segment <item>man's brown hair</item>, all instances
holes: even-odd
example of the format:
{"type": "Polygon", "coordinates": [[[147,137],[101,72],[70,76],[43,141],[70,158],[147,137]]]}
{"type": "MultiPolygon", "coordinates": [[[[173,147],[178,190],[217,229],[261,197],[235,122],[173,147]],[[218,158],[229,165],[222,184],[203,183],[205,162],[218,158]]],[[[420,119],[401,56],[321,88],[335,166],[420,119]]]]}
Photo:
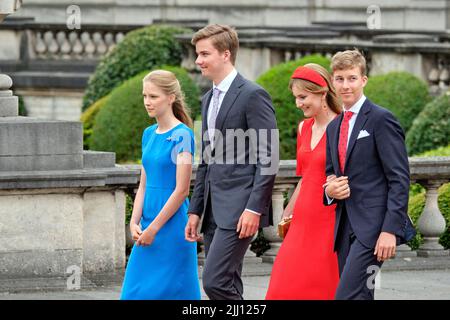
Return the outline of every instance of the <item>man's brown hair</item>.
{"type": "Polygon", "coordinates": [[[337,52],[331,59],[331,66],[332,72],[339,70],[344,70],[351,69],[355,67],[359,67],[362,75],[366,77],[366,60],[362,53],[357,49],[349,50],[337,52]]]}
{"type": "Polygon", "coordinates": [[[239,46],[239,41],[237,33],[233,28],[227,25],[211,24],[201,29],[194,34],[191,43],[195,46],[197,42],[203,39],[211,39],[212,45],[221,53],[229,49],[231,55],[230,59],[233,65],[235,64],[237,53],[239,46]]]}

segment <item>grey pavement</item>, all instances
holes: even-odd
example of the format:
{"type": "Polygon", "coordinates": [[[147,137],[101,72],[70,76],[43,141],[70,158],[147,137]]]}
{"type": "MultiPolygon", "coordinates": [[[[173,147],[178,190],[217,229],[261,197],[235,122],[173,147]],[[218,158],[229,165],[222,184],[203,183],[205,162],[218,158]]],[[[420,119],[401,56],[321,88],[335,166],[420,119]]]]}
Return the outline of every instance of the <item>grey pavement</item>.
{"type": "MultiPolygon", "coordinates": [[[[444,270],[419,270],[397,271],[385,271],[381,270],[379,280],[379,286],[376,290],[375,296],[377,300],[450,300],[450,269],[444,270]]],[[[50,291],[23,292],[21,293],[0,293],[0,300],[117,300],[120,296],[120,284],[110,286],[78,290],[50,291]]],[[[269,280],[269,276],[243,276],[244,288],[244,298],[247,300],[260,300],[264,299],[269,280]]],[[[202,290],[202,300],[207,298],[202,290]]]]}

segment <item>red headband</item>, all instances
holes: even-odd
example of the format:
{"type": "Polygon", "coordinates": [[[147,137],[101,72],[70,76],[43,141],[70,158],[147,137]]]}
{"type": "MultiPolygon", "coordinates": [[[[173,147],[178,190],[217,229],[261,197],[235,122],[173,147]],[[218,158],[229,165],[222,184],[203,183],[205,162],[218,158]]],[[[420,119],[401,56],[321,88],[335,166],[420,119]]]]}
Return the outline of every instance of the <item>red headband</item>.
{"type": "Polygon", "coordinates": [[[299,66],[294,72],[291,77],[291,79],[301,79],[309,81],[314,83],[322,87],[328,87],[327,83],[325,80],[319,73],[312,69],[303,66],[299,66]]]}

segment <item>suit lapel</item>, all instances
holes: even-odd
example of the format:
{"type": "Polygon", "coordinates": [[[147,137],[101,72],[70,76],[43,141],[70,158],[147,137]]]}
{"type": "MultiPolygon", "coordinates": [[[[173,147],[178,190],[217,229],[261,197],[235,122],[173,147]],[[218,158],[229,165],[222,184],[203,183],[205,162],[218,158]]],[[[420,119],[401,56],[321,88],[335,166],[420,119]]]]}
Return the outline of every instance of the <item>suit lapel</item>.
{"type": "Polygon", "coordinates": [[[212,89],[210,89],[205,95],[205,97],[202,101],[202,121],[204,132],[208,128],[207,125],[207,119],[208,111],[211,99],[212,99],[212,89]]]}
{"type": "Polygon", "coordinates": [[[367,114],[370,110],[370,103],[368,99],[366,99],[360,110],[360,112],[358,113],[354,127],[353,127],[346,153],[346,162],[347,162],[350,156],[357,139],[359,133],[364,126],[367,120],[367,114]]]}
{"type": "Polygon", "coordinates": [[[244,84],[244,80],[240,74],[237,74],[225,96],[222,102],[216,121],[216,129],[221,131],[226,117],[232,106],[234,102],[240,93],[240,87],[244,84]]]}
{"type": "Polygon", "coordinates": [[[343,116],[344,112],[342,112],[339,116],[336,126],[333,129],[333,139],[331,142],[332,151],[331,149],[332,158],[332,162],[334,167],[337,168],[337,172],[343,173],[340,170],[338,152],[339,135],[340,131],[340,126],[343,119],[343,116]]]}

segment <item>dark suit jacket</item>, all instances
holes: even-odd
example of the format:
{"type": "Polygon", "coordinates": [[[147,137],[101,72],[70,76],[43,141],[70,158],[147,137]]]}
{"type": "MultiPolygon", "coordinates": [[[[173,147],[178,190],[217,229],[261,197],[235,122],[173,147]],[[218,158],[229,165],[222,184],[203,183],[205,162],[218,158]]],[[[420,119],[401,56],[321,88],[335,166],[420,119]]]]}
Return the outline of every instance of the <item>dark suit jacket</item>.
{"type": "Polygon", "coordinates": [[[223,229],[236,229],[239,218],[246,208],[261,213],[260,227],[265,227],[272,223],[272,212],[271,201],[276,172],[267,175],[264,171],[274,163],[266,164],[270,157],[274,158],[278,169],[278,136],[267,141],[267,153],[259,152],[261,144],[257,144],[257,149],[251,148],[249,139],[245,139],[245,147],[238,148],[238,142],[226,138],[228,134],[240,129],[244,132],[251,128],[257,131],[261,129],[277,129],[275,111],[268,93],[262,88],[256,84],[247,80],[238,74],[232,83],[223,100],[216,121],[216,129],[220,131],[225,139],[216,134],[219,138],[211,153],[207,129],[207,118],[208,110],[212,96],[212,90],[208,91],[202,98],[202,148],[201,161],[197,169],[195,185],[188,212],[201,216],[205,213],[207,197],[210,196],[213,215],[216,224],[223,229]],[[249,161],[253,155],[257,156],[257,161],[249,161]]]}
{"type": "MultiPolygon", "coordinates": [[[[404,139],[404,133],[398,122],[391,112],[377,105],[366,99],[359,112],[348,144],[346,157],[345,174],[340,171],[338,156],[338,144],[340,125],[343,118],[343,113],[329,124],[326,131],[327,136],[326,153],[326,175],[348,176],[351,196],[344,200],[334,200],[333,204],[337,202],[335,232],[335,251],[336,249],[336,239],[341,236],[338,232],[343,207],[344,205],[350,222],[356,237],[365,247],[374,248],[381,232],[388,232],[396,235],[399,244],[407,242],[414,236],[415,232],[410,219],[407,214],[410,178],[409,177],[409,164],[404,139]],[[369,136],[357,138],[361,130],[366,130],[369,136]]],[[[328,206],[328,202],[324,193],[324,204],[328,206]]]]}

